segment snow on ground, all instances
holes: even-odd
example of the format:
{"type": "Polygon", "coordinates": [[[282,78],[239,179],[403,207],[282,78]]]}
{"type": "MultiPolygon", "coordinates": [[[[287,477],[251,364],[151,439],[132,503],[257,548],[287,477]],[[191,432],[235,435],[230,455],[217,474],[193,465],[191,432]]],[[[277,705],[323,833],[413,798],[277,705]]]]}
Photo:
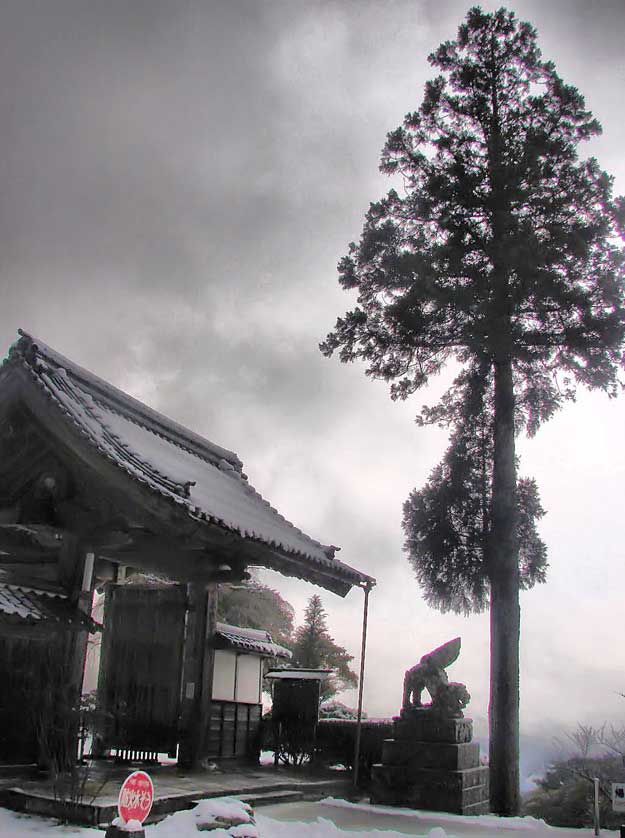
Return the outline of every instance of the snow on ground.
{"type": "Polygon", "coordinates": [[[103,838],[104,834],[101,830],[76,827],[64,825],[60,826],[57,821],[40,817],[24,815],[0,808],[0,838],[103,838]]]}
{"type": "MultiPolygon", "coordinates": [[[[423,838],[580,838],[594,834],[592,829],[563,829],[549,826],[542,821],[531,817],[501,818],[492,815],[465,816],[348,802],[340,799],[328,798],[317,803],[276,804],[259,809],[256,818],[262,838],[288,838],[294,834],[299,838],[356,838],[360,836],[387,838],[404,838],[408,835],[423,838]]],[[[601,830],[602,838],[616,838],[617,832],[601,830]]]]}
{"type": "MultiPolygon", "coordinates": [[[[338,799],[328,798],[317,803],[278,804],[257,809],[256,824],[260,838],[395,838],[414,836],[425,838],[522,838],[582,838],[593,834],[592,829],[579,830],[550,827],[542,821],[530,817],[503,819],[490,815],[470,817],[353,803],[338,799]]],[[[227,815],[245,805],[231,799],[202,800],[195,809],[174,813],[158,824],[146,827],[146,838],[200,838],[199,826],[207,824],[217,815],[227,815]]],[[[0,838],[105,838],[102,830],[61,825],[49,819],[22,815],[0,808],[0,838]]],[[[245,824],[227,829],[215,829],[207,833],[213,838],[235,838],[249,835],[245,824]]],[[[602,838],[615,838],[619,833],[601,829],[602,838]]]]}
{"type": "Polygon", "coordinates": [[[322,804],[355,811],[366,812],[372,815],[377,814],[396,817],[404,817],[416,820],[425,820],[432,822],[469,826],[479,826],[490,831],[499,828],[504,824],[506,829],[517,831],[533,831],[551,829],[544,821],[529,816],[508,818],[504,820],[496,815],[460,816],[439,812],[429,812],[406,808],[379,806],[361,803],[354,803],[341,799],[327,798],[319,802],[322,804]]]}

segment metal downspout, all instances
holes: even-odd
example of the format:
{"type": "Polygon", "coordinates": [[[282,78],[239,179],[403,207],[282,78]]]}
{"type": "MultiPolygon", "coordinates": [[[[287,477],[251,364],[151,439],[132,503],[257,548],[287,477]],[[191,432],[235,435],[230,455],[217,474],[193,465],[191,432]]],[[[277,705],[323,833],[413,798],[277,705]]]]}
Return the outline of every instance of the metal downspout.
{"type": "Polygon", "coordinates": [[[358,784],[362,720],[362,709],[365,663],[367,631],[368,615],[368,606],[369,596],[372,586],[369,582],[363,585],[364,593],[363,622],[360,667],[356,735],[355,740],[353,782],[355,788],[358,784]]]}

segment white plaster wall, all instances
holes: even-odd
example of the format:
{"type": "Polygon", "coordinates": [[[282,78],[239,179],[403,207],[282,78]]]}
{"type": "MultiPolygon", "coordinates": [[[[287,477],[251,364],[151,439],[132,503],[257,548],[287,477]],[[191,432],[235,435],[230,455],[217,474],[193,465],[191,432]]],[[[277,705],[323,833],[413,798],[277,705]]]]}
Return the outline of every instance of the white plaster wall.
{"type": "Polygon", "coordinates": [[[215,650],[212,699],[216,700],[235,701],[235,680],[236,660],[237,656],[235,652],[224,650],[215,650]]]}
{"type": "Polygon", "coordinates": [[[236,695],[235,699],[237,702],[254,703],[260,703],[260,684],[261,658],[254,655],[239,655],[237,665],[237,676],[236,695]]]}

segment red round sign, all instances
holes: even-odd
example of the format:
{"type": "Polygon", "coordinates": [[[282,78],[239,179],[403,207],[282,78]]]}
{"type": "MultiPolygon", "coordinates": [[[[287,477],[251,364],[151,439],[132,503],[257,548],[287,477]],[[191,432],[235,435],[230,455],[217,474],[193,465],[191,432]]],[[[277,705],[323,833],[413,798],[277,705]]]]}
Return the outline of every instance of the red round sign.
{"type": "Polygon", "coordinates": [[[143,823],[150,811],[153,803],[154,791],[151,779],[147,773],[142,771],[136,771],[127,777],[120,790],[118,801],[118,811],[121,818],[127,823],[131,820],[136,820],[143,823]]]}

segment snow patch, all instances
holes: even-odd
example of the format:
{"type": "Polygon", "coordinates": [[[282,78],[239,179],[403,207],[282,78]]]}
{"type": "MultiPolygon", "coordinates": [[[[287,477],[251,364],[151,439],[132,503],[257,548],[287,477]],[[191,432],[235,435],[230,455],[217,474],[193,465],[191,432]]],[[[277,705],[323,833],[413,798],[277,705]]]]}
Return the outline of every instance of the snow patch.
{"type": "Polygon", "coordinates": [[[201,800],[192,811],[193,812],[197,826],[214,823],[220,821],[227,821],[234,825],[247,824],[252,821],[252,808],[246,803],[233,797],[220,797],[201,800]]]}
{"type": "Polygon", "coordinates": [[[148,828],[147,836],[157,838],[199,838],[198,832],[208,832],[211,838],[261,838],[254,823],[252,806],[234,797],[220,797],[201,800],[193,809],[174,813],[155,826],[148,828]]]}
{"type": "Polygon", "coordinates": [[[456,824],[476,825],[493,829],[500,829],[504,827],[508,830],[529,831],[552,829],[545,821],[530,816],[502,818],[496,815],[481,815],[477,816],[463,815],[390,807],[359,803],[354,803],[341,799],[329,797],[320,801],[320,804],[374,813],[391,815],[415,819],[424,819],[452,825],[456,824]]]}
{"type": "Polygon", "coordinates": [[[144,828],[142,822],[136,819],[132,819],[126,822],[123,818],[117,817],[112,821],[112,825],[117,827],[121,831],[130,833],[141,832],[144,828]]]}

